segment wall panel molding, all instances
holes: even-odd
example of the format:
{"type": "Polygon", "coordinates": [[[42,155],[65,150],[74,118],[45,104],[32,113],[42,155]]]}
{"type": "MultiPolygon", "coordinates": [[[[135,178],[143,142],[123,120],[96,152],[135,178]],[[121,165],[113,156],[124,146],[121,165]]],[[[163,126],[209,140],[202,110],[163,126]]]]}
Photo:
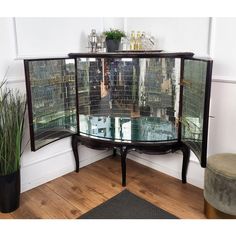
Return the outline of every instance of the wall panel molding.
{"type": "Polygon", "coordinates": [[[219,76],[213,75],[212,78],[212,82],[219,83],[225,83],[236,84],[236,81],[235,79],[236,75],[235,77],[231,76],[219,76]]]}
{"type": "Polygon", "coordinates": [[[10,84],[25,83],[25,77],[7,77],[7,82],[5,83],[10,84]]]}
{"type": "Polygon", "coordinates": [[[215,43],[216,31],[216,21],[215,17],[210,17],[209,20],[209,28],[208,43],[208,55],[213,58],[214,56],[215,43]]]}
{"type": "Polygon", "coordinates": [[[15,53],[17,59],[19,57],[18,44],[17,30],[16,17],[13,17],[13,33],[14,39],[15,53]]]}

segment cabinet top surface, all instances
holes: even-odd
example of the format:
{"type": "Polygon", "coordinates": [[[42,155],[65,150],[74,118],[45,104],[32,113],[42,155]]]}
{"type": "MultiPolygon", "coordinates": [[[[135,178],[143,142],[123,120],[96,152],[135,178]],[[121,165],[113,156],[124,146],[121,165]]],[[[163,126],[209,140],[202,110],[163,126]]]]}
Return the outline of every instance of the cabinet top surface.
{"type": "Polygon", "coordinates": [[[25,61],[34,61],[49,60],[70,59],[83,58],[180,58],[191,59],[195,60],[196,59],[206,61],[212,61],[212,59],[208,57],[195,57],[194,53],[190,52],[168,52],[160,50],[154,50],[152,51],[123,51],[111,52],[101,53],[103,52],[96,53],[92,53],[88,52],[84,53],[69,53],[68,55],[44,57],[29,57],[19,58],[24,60],[25,61]]]}
{"type": "Polygon", "coordinates": [[[115,52],[97,53],[70,53],[67,55],[71,58],[90,57],[110,58],[114,58],[112,57],[119,58],[128,58],[130,57],[135,58],[140,58],[159,57],[172,57],[176,58],[189,57],[193,57],[194,53],[190,52],[165,52],[161,50],[156,50],[154,51],[119,51],[115,52]]]}

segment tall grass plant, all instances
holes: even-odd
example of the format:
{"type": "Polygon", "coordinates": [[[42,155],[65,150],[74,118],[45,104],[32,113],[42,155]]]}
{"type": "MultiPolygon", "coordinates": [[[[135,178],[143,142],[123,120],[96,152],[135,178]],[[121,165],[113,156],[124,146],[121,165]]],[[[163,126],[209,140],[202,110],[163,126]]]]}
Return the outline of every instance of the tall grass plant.
{"type": "Polygon", "coordinates": [[[13,90],[6,88],[4,81],[0,85],[0,176],[8,175],[20,169],[21,145],[23,136],[24,120],[25,111],[26,107],[26,103],[25,96],[22,96],[18,90],[13,90]]]}

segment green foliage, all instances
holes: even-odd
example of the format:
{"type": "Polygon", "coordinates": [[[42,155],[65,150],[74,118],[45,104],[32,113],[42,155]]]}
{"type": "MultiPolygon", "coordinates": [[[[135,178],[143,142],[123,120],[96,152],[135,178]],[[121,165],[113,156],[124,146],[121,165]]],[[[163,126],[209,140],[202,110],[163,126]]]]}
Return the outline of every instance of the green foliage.
{"type": "Polygon", "coordinates": [[[124,32],[120,30],[116,29],[110,29],[110,31],[105,31],[104,33],[106,37],[106,39],[109,39],[120,40],[121,38],[126,36],[124,32]]]}
{"type": "Polygon", "coordinates": [[[19,91],[14,92],[14,91],[9,89],[3,88],[4,82],[0,84],[0,175],[7,175],[12,173],[16,171],[20,168],[21,144],[23,135],[24,117],[26,106],[25,96],[20,95],[19,91]]]}

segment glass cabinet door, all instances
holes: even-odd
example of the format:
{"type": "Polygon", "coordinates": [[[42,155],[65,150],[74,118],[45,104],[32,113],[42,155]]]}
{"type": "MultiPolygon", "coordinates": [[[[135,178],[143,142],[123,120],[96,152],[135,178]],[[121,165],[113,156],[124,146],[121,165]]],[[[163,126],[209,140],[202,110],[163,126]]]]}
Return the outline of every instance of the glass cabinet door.
{"type": "Polygon", "coordinates": [[[49,59],[25,60],[25,69],[27,89],[28,98],[31,144],[31,149],[34,151],[54,141],[71,135],[77,131],[76,104],[75,63],[74,59],[67,59],[64,58],[60,59],[49,59]]]}
{"type": "Polygon", "coordinates": [[[212,61],[208,60],[192,58],[193,59],[183,59],[184,64],[183,79],[181,83],[183,86],[182,109],[182,116],[180,117],[181,125],[181,141],[185,143],[195,154],[198,157],[202,167],[206,166],[207,145],[208,129],[209,103],[210,95],[211,81],[212,61]]]}

